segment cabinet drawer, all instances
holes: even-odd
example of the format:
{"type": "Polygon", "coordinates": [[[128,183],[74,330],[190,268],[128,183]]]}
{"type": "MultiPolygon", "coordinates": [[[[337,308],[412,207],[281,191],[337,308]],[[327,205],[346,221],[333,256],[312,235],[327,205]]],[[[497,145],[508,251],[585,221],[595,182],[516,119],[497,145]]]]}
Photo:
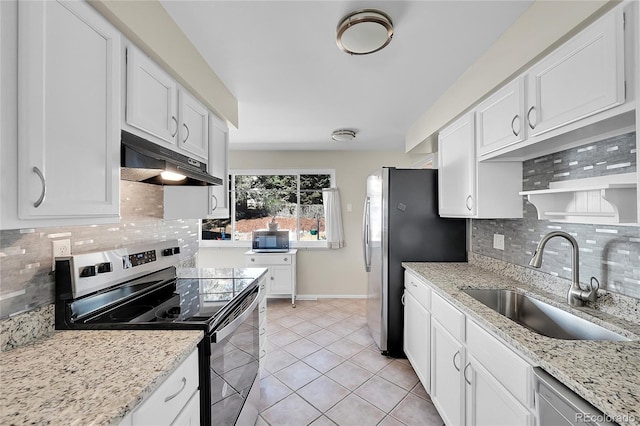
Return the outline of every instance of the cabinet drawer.
{"type": "Polygon", "coordinates": [[[405,271],[404,278],[404,285],[408,292],[424,307],[428,310],[432,309],[431,308],[431,290],[428,285],[414,275],[407,271],[405,271]]]}
{"type": "Polygon", "coordinates": [[[431,311],[434,318],[438,320],[443,327],[454,337],[461,342],[464,342],[465,336],[465,315],[442,298],[433,292],[432,296],[431,311]]]}
{"type": "Polygon", "coordinates": [[[489,372],[493,376],[506,388],[522,403],[526,406],[532,406],[532,401],[531,366],[513,351],[473,321],[467,320],[467,349],[489,372]]]}
{"type": "Polygon", "coordinates": [[[289,254],[257,254],[255,255],[248,255],[246,261],[247,265],[251,266],[258,265],[292,265],[292,256],[289,254]]]}
{"type": "Polygon", "coordinates": [[[168,425],[175,419],[194,393],[198,388],[198,352],[196,348],[178,367],[143,403],[138,409],[133,412],[132,420],[133,424],[141,426],[146,425],[168,425]]]}

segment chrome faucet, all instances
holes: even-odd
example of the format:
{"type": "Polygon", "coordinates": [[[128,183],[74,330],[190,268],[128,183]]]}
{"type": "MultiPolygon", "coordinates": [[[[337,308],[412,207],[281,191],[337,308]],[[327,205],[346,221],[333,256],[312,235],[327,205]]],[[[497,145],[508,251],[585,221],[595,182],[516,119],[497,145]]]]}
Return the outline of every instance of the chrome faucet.
{"type": "Polygon", "coordinates": [[[574,237],[563,231],[554,231],[545,235],[538,244],[533,256],[530,261],[529,265],[536,268],[540,268],[542,263],[542,257],[545,245],[552,237],[562,237],[569,241],[572,247],[572,283],[567,295],[567,302],[572,306],[583,306],[586,301],[596,302],[598,288],[590,283],[588,291],[582,290],[579,283],[579,253],[578,244],[574,237]]]}

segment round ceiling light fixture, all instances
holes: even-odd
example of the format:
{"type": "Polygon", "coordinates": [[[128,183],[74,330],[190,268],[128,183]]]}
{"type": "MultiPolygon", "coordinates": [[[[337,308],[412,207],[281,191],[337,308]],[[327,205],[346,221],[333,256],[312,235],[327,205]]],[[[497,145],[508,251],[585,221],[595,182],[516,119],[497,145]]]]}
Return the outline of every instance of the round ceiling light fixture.
{"type": "Polygon", "coordinates": [[[354,140],[356,136],[356,132],[354,130],[348,129],[338,129],[340,130],[336,130],[332,133],[331,137],[334,141],[341,142],[346,142],[354,140]]]}
{"type": "Polygon", "coordinates": [[[362,9],[351,12],[343,18],[337,26],[336,35],[336,41],[339,48],[345,52],[354,55],[366,55],[380,50],[389,44],[393,35],[393,25],[390,17],[385,13],[376,9],[362,9]]]}

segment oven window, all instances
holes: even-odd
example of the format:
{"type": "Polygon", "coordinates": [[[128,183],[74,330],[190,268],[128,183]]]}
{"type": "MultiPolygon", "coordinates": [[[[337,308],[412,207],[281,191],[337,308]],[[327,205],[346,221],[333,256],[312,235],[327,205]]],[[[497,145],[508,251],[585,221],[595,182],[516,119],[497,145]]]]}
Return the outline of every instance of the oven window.
{"type": "MultiPolygon", "coordinates": [[[[211,418],[212,424],[229,425],[235,424],[242,409],[253,384],[258,374],[259,362],[259,326],[258,309],[254,308],[251,313],[231,334],[221,341],[211,344],[210,372],[211,376],[211,418]]],[[[234,323],[231,323],[225,327],[229,327],[234,323]]]]}

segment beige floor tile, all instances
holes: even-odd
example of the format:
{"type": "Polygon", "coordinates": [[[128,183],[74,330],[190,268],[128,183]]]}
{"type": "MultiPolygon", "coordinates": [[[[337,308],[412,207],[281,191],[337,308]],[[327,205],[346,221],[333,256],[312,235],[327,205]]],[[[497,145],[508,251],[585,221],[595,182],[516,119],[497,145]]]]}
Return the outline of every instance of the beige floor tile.
{"type": "Polygon", "coordinates": [[[257,420],[256,421],[255,426],[269,426],[267,422],[261,417],[263,416],[258,416],[257,420]]]}
{"type": "Polygon", "coordinates": [[[283,350],[276,350],[274,351],[268,351],[266,355],[265,368],[272,374],[298,361],[296,357],[287,352],[283,350]]]}
{"type": "Polygon", "coordinates": [[[349,395],[350,391],[336,382],[323,375],[300,389],[296,392],[307,401],[322,412],[325,412],[342,399],[349,395]]]}
{"type": "Polygon", "coordinates": [[[326,327],[326,329],[344,337],[356,331],[362,327],[353,324],[347,323],[341,320],[340,320],[326,327]]]}
{"type": "Polygon", "coordinates": [[[286,397],[294,392],[272,375],[260,380],[260,410],[263,411],[286,397]]]}
{"type": "Polygon", "coordinates": [[[393,359],[382,355],[377,351],[370,349],[365,349],[357,354],[350,358],[350,361],[372,372],[376,373],[383,368],[393,361],[393,359]]]}
{"type": "Polygon", "coordinates": [[[322,346],[326,346],[340,339],[341,337],[335,333],[332,332],[325,329],[322,329],[317,332],[307,336],[307,338],[317,344],[322,346]]]}
{"type": "Polygon", "coordinates": [[[342,321],[345,324],[350,324],[358,328],[361,328],[366,326],[367,325],[366,318],[363,316],[357,315],[353,315],[349,317],[342,321]]]}
{"type": "Polygon", "coordinates": [[[354,390],[374,375],[372,373],[348,361],[346,361],[325,374],[330,378],[349,389],[354,390]]]}
{"type": "Polygon", "coordinates": [[[327,348],[333,352],[345,358],[349,358],[353,356],[366,348],[361,345],[348,339],[341,339],[327,346],[327,348]]]}
{"type": "Polygon", "coordinates": [[[291,327],[290,326],[290,330],[302,336],[306,336],[318,331],[322,328],[308,321],[303,320],[303,321],[291,327]]]}
{"type": "Polygon", "coordinates": [[[289,330],[286,329],[268,336],[268,340],[274,344],[280,346],[284,346],[293,342],[303,337],[289,330]]]}
{"type": "Polygon", "coordinates": [[[327,315],[342,321],[352,316],[352,314],[343,310],[341,307],[337,307],[337,308],[331,311],[327,312],[327,315]]]}
{"type": "Polygon", "coordinates": [[[299,359],[301,359],[321,349],[321,346],[305,338],[302,338],[282,348],[286,351],[299,359]]]}
{"type": "Polygon", "coordinates": [[[336,426],[335,423],[325,416],[321,416],[321,417],[317,419],[312,423],[311,422],[310,426],[336,426]]]}
{"type": "Polygon", "coordinates": [[[321,316],[319,316],[308,321],[323,328],[327,327],[339,321],[339,319],[333,317],[325,313],[321,316]]]}
{"type": "Polygon", "coordinates": [[[430,396],[426,391],[421,382],[418,382],[411,391],[411,393],[429,401],[431,400],[430,396]]]}
{"type": "Polygon", "coordinates": [[[296,394],[293,394],[261,413],[261,416],[270,424],[276,426],[301,426],[309,424],[321,416],[320,412],[296,394]]]}
{"type": "Polygon", "coordinates": [[[309,309],[301,310],[295,314],[298,316],[308,321],[309,320],[323,315],[325,314],[319,311],[318,312],[315,308],[313,309],[309,309]]]}
{"type": "Polygon", "coordinates": [[[356,342],[364,346],[368,346],[375,343],[367,327],[363,327],[345,337],[356,342]]]}
{"type": "Polygon", "coordinates": [[[374,375],[371,379],[366,382],[356,390],[353,392],[386,413],[388,413],[408,394],[407,390],[395,385],[384,379],[374,375]]]}
{"type": "Polygon", "coordinates": [[[315,352],[308,356],[302,359],[303,361],[315,369],[321,372],[321,373],[325,373],[345,361],[344,358],[326,349],[321,349],[315,352]]]}
{"type": "Polygon", "coordinates": [[[305,320],[295,315],[287,315],[274,320],[275,322],[276,323],[286,328],[290,328],[295,325],[305,321],[305,320]]]}
{"type": "Polygon", "coordinates": [[[274,321],[267,320],[266,330],[266,334],[267,336],[272,335],[278,332],[285,330],[285,327],[275,322],[276,320],[272,320],[274,321]]]}
{"type": "Polygon", "coordinates": [[[389,415],[388,415],[376,426],[406,426],[398,420],[389,415]]]}
{"type": "Polygon", "coordinates": [[[353,394],[351,394],[337,404],[332,408],[326,412],[326,416],[328,417],[339,426],[356,426],[375,425],[385,417],[385,413],[359,397],[353,394]]]}
{"type": "Polygon", "coordinates": [[[433,404],[413,394],[409,393],[396,407],[390,414],[395,418],[399,420],[403,423],[409,426],[443,426],[444,423],[433,404]]]}
{"type": "Polygon", "coordinates": [[[273,374],[278,379],[291,389],[296,390],[302,387],[322,375],[321,373],[304,363],[299,361],[273,374]]]}
{"type": "Polygon", "coordinates": [[[394,360],[376,374],[407,390],[411,390],[418,382],[419,380],[412,367],[394,360]]]}

